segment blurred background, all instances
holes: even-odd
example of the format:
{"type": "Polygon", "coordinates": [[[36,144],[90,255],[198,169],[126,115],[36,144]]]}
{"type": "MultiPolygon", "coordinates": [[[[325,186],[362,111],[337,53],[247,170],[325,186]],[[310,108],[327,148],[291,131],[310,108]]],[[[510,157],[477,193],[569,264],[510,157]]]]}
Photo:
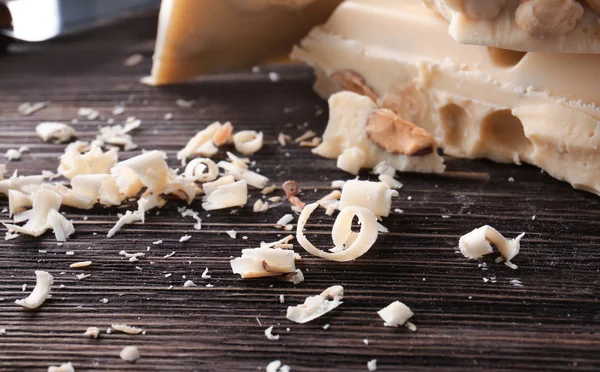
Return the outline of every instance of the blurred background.
{"type": "MultiPolygon", "coordinates": [[[[25,75],[51,73],[57,75],[63,74],[74,75],[92,70],[102,70],[123,62],[122,55],[140,53],[144,57],[151,57],[153,51],[156,34],[160,0],[0,0],[0,51],[4,64],[0,74],[8,73],[11,60],[19,65],[19,73],[25,75]],[[85,44],[72,45],[73,38],[85,39],[85,44]],[[117,27],[104,27],[112,24],[117,27]]],[[[146,65],[147,74],[150,68],[146,65]]]]}

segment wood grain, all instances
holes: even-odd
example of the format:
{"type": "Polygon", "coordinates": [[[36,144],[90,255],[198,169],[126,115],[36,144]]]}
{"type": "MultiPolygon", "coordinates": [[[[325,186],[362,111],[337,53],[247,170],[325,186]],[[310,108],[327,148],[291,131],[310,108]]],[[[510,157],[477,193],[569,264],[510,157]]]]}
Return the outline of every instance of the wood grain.
{"type": "MultiPolygon", "coordinates": [[[[0,243],[0,327],[7,331],[0,339],[0,371],[42,370],[71,360],[77,370],[178,371],[246,371],[263,369],[271,360],[280,359],[295,371],[367,371],[366,363],[376,357],[380,371],[540,371],[600,371],[600,238],[598,226],[600,200],[594,195],[575,190],[532,167],[495,164],[487,161],[448,160],[447,175],[400,174],[404,186],[392,207],[404,210],[383,220],[392,233],[382,235],[373,249],[354,263],[334,263],[302,253],[306,282],[296,285],[269,279],[243,281],[231,273],[228,260],[244,249],[284,235],[272,225],[290,209],[284,204],[265,213],[252,213],[250,205],[231,216],[230,211],[202,212],[199,199],[191,205],[203,218],[203,229],[193,230],[193,219],[180,217],[175,209],[183,204],[173,200],[157,215],[151,212],[145,224],[130,225],[112,239],[104,237],[122,208],[97,208],[87,211],[64,208],[67,217],[73,219],[78,232],[60,247],[49,233],[38,239],[25,237],[0,243]],[[493,261],[493,257],[471,262],[455,252],[459,236],[482,224],[490,224],[510,237],[526,231],[515,271],[493,261]],[[299,325],[285,319],[286,307],[337,283],[347,288],[344,302],[338,309],[311,323],[299,325]],[[25,283],[32,289],[35,269],[49,270],[57,278],[52,298],[36,311],[25,311],[14,304],[14,300],[25,296],[20,287],[25,283]],[[375,311],[398,299],[412,307],[418,332],[384,327],[375,311]],[[88,326],[108,327],[115,322],[145,328],[147,335],[103,334],[96,340],[82,336],[88,326]],[[137,345],[143,358],[129,365],[118,357],[125,345],[137,345]],[[122,250],[148,253],[139,262],[129,262],[117,254],[122,250]],[[69,269],[70,262],[93,260],[90,269],[69,269]],[[280,341],[269,341],[262,331],[271,324],[280,341]],[[182,288],[185,279],[193,279],[199,287],[182,288]],[[232,240],[223,231],[234,228],[239,238],[232,240]],[[193,236],[186,244],[177,242],[184,233],[193,236]],[[92,275],[81,281],[74,276],[82,272],[92,275]],[[199,277],[207,266],[212,279],[199,277]],[[161,238],[163,245],[151,244],[161,238]],[[278,302],[283,293],[286,304],[278,302]]],[[[304,190],[301,199],[312,202],[330,191],[330,180],[350,178],[331,161],[313,156],[307,148],[277,145],[276,138],[280,130],[296,137],[308,129],[323,132],[327,115],[315,116],[316,107],[326,108],[326,103],[311,92],[312,74],[309,68],[289,66],[266,68],[256,75],[247,71],[209,76],[181,86],[156,88],[141,85],[137,80],[149,72],[155,19],[138,19],[40,45],[11,45],[9,54],[0,56],[0,152],[25,144],[32,150],[19,161],[8,163],[8,170],[28,174],[55,169],[64,145],[42,143],[33,133],[37,122],[50,120],[71,122],[80,106],[99,109],[103,120],[90,121],[81,117],[75,127],[83,140],[90,140],[116,104],[125,103],[127,112],[116,120],[133,114],[144,122],[133,138],[140,148],[166,150],[171,166],[176,166],[175,154],[197,130],[216,120],[231,120],[237,129],[264,130],[267,145],[254,157],[260,172],[278,184],[290,178],[300,181],[304,190]],[[16,107],[24,101],[48,101],[50,106],[29,117],[19,116],[16,107]],[[146,57],[142,65],[124,68],[123,60],[137,51],[146,57]],[[194,108],[184,109],[174,105],[177,98],[197,100],[194,108]],[[271,83],[266,74],[275,68],[281,75],[281,83],[271,83]],[[173,121],[162,120],[167,111],[174,114],[173,121]]],[[[332,218],[317,212],[308,225],[308,235],[317,246],[329,247],[332,218]]],[[[258,190],[251,190],[250,204],[260,196],[258,190]]],[[[138,154],[140,150],[121,153],[122,159],[138,154]]],[[[6,198],[0,198],[0,209],[8,205],[6,198]]],[[[365,171],[361,178],[374,178],[365,171]]]]}

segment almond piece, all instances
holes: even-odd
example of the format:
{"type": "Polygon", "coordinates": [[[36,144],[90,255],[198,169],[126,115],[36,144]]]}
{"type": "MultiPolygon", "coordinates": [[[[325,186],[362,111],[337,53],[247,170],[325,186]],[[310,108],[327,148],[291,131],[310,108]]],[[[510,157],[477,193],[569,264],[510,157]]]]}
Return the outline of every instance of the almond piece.
{"type": "Polygon", "coordinates": [[[515,20],[518,27],[534,36],[542,38],[547,37],[558,36],[570,32],[582,18],[584,13],[583,7],[576,0],[525,0],[519,5],[516,11],[515,20]]]}
{"type": "Polygon", "coordinates": [[[352,70],[348,69],[344,69],[344,70],[331,74],[331,78],[341,85],[343,89],[366,96],[375,102],[377,102],[378,97],[376,93],[367,85],[363,77],[358,73],[352,70]]]}
{"type": "Polygon", "coordinates": [[[370,140],[392,153],[398,153],[408,155],[426,155],[431,153],[437,149],[437,143],[431,134],[416,125],[401,118],[392,111],[388,109],[376,109],[369,117],[366,127],[366,131],[370,140]]]}

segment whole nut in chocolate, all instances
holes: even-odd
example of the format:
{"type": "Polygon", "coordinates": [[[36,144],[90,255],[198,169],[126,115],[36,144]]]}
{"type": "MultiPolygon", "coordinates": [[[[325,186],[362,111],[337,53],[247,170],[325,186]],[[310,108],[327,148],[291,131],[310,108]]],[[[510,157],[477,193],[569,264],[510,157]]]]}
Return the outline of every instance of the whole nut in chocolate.
{"type": "Polygon", "coordinates": [[[518,27],[534,36],[541,37],[547,37],[558,36],[570,32],[582,18],[584,13],[583,7],[576,0],[528,0],[522,2],[518,7],[515,16],[515,20],[518,27]]]}
{"type": "Polygon", "coordinates": [[[377,102],[378,97],[376,93],[367,85],[363,77],[358,73],[349,69],[347,69],[340,71],[336,72],[331,75],[331,78],[341,85],[344,90],[352,91],[352,92],[364,95],[370,98],[375,102],[377,102]]]}
{"type": "Polygon", "coordinates": [[[426,155],[431,153],[437,149],[437,143],[431,134],[425,130],[401,118],[392,111],[388,109],[376,109],[370,116],[366,126],[366,131],[370,140],[392,153],[398,153],[408,155],[426,155]]]}

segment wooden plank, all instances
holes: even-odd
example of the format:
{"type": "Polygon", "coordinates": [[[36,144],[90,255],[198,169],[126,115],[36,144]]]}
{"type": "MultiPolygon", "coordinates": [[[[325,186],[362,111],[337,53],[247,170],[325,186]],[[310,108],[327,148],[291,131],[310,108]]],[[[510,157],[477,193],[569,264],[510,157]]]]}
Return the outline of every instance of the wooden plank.
{"type": "MultiPolygon", "coordinates": [[[[65,210],[67,217],[73,219],[78,232],[60,247],[49,233],[38,239],[25,237],[0,243],[0,328],[6,328],[6,335],[0,336],[0,371],[39,370],[71,360],[78,370],[207,370],[230,371],[263,369],[271,360],[280,359],[295,371],[366,371],[366,362],[376,357],[380,371],[536,370],[551,371],[572,370],[591,371],[600,369],[600,334],[599,301],[600,237],[597,229],[600,203],[597,197],[571,188],[532,167],[447,159],[449,172],[442,176],[403,174],[398,178],[405,184],[393,206],[405,211],[383,220],[392,233],[381,236],[374,248],[354,263],[332,263],[301,252],[306,281],[298,286],[269,279],[243,281],[231,273],[228,261],[242,250],[284,235],[272,225],[290,209],[285,204],[260,214],[252,213],[249,205],[233,216],[227,211],[202,212],[199,199],[191,205],[203,218],[203,229],[195,232],[192,218],[182,219],[175,209],[183,204],[172,200],[157,216],[151,213],[145,224],[130,225],[110,240],[104,236],[122,209],[65,210]],[[469,262],[454,250],[461,235],[483,224],[490,224],[512,237],[525,230],[521,253],[514,261],[520,268],[514,271],[489,259],[469,262]],[[336,283],[346,287],[345,301],[338,309],[311,323],[299,325],[285,319],[285,308],[336,283]],[[46,269],[56,276],[52,299],[37,311],[25,311],[13,303],[24,296],[22,284],[34,285],[34,269],[46,269]],[[384,327],[375,312],[395,300],[402,300],[414,310],[418,332],[384,327]],[[88,326],[108,327],[116,322],[145,328],[147,335],[104,334],[97,341],[81,335],[88,326]],[[126,345],[138,345],[142,358],[133,365],[119,360],[119,351],[126,345]],[[117,254],[122,250],[148,253],[140,262],[129,262],[117,254]],[[69,269],[70,262],[93,260],[91,269],[69,269]],[[273,324],[280,341],[268,341],[262,331],[273,324]],[[233,227],[239,239],[233,240],[223,232],[233,227]],[[182,288],[186,279],[193,279],[199,287],[182,288]],[[184,233],[193,236],[186,244],[177,242],[184,233]],[[74,276],[82,272],[92,275],[81,281],[74,276]],[[199,277],[207,266],[212,279],[199,277]],[[151,243],[159,238],[165,242],[159,246],[151,243]],[[286,304],[279,303],[279,295],[285,295],[286,304]]],[[[299,180],[304,187],[303,200],[314,201],[330,191],[330,180],[350,178],[331,161],[313,156],[307,148],[277,145],[276,136],[281,130],[295,137],[309,128],[322,133],[328,116],[315,116],[316,107],[325,108],[326,104],[311,92],[312,73],[305,67],[277,67],[282,82],[270,83],[266,72],[221,74],[176,87],[151,88],[137,83],[149,70],[155,19],[140,19],[40,45],[12,45],[12,53],[0,57],[0,152],[26,144],[32,149],[21,161],[8,163],[8,170],[28,174],[54,169],[65,145],[43,144],[34,134],[35,125],[42,120],[72,121],[79,107],[97,108],[104,119],[95,121],[79,118],[75,126],[83,140],[90,140],[116,104],[126,103],[126,111],[117,121],[133,114],[144,122],[133,138],[140,148],[166,150],[171,166],[176,166],[175,154],[197,130],[216,120],[231,120],[238,129],[264,130],[267,145],[253,158],[261,172],[277,184],[289,179],[299,180]],[[48,101],[50,106],[29,117],[20,116],[15,108],[24,101],[48,101]],[[143,63],[131,68],[123,67],[122,60],[137,51],[146,57],[143,63]],[[190,110],[175,106],[176,98],[193,99],[198,103],[190,110]],[[175,116],[171,122],[162,119],[169,111],[175,116]]],[[[308,226],[308,235],[317,246],[329,247],[332,218],[318,212],[308,226]]],[[[251,190],[250,204],[260,196],[258,190],[251,190]]],[[[124,159],[139,151],[121,152],[124,159]]],[[[0,209],[7,206],[6,198],[0,198],[0,209]]],[[[1,214],[2,223],[9,221],[6,213],[1,214]]],[[[373,179],[366,171],[361,177],[373,179]]]]}

